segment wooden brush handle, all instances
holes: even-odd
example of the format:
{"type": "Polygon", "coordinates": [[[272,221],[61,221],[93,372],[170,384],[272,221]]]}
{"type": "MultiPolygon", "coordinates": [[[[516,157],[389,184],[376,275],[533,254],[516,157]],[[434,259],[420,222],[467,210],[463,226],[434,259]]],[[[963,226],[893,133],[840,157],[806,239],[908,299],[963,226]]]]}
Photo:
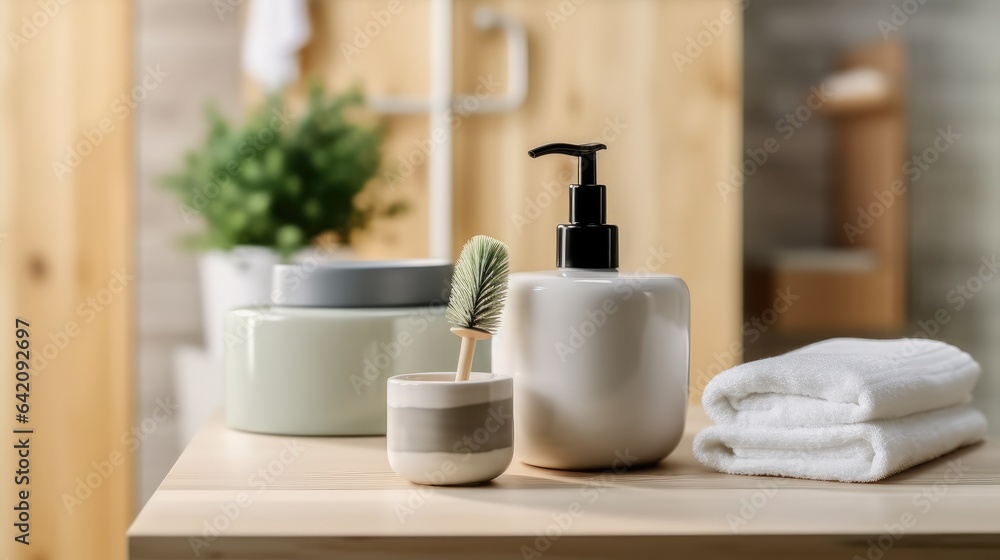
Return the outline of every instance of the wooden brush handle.
{"type": "Polygon", "coordinates": [[[475,350],[476,339],[463,337],[462,340],[456,376],[456,381],[467,381],[470,377],[475,350]]]}
{"type": "Polygon", "coordinates": [[[468,328],[460,328],[456,327],[451,329],[451,331],[462,338],[459,360],[456,375],[456,381],[467,381],[470,377],[475,351],[475,346],[477,341],[491,338],[491,334],[487,332],[468,328]]]}

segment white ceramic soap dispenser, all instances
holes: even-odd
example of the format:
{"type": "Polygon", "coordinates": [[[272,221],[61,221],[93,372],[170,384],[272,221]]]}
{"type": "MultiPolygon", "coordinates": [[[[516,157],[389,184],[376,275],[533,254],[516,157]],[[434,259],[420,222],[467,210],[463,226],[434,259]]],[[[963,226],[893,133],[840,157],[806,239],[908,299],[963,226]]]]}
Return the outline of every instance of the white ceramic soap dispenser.
{"type": "Polygon", "coordinates": [[[607,148],[602,144],[549,144],[530,151],[528,155],[565,154],[579,157],[579,184],[570,185],[570,223],[557,226],[557,271],[511,274],[508,299],[493,348],[493,372],[514,377],[515,455],[525,463],[542,467],[573,470],[621,469],[659,462],[677,446],[683,431],[688,391],[690,296],[686,285],[680,277],[663,275],[630,275],[618,271],[618,226],[606,224],[606,187],[596,180],[596,152],[607,148]]]}

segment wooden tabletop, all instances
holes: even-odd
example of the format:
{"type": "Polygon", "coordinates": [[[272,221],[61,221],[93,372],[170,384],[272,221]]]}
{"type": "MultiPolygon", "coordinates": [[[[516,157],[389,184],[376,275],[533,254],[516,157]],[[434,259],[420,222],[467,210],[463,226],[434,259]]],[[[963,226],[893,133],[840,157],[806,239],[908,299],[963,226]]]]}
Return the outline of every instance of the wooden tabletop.
{"type": "Polygon", "coordinates": [[[390,471],[382,438],[331,438],[266,436],[229,430],[219,414],[197,434],[127,532],[132,560],[194,558],[273,559],[304,558],[553,558],[709,558],[713,557],[841,559],[952,558],[1000,559],[1000,443],[993,441],[969,447],[874,484],[850,484],[779,478],[723,475],[700,466],[691,455],[692,435],[709,422],[699,408],[691,410],[686,434],[677,450],[657,467],[623,472],[562,472],[531,467],[516,462],[494,483],[481,487],[437,488],[412,485],[390,471]]]}

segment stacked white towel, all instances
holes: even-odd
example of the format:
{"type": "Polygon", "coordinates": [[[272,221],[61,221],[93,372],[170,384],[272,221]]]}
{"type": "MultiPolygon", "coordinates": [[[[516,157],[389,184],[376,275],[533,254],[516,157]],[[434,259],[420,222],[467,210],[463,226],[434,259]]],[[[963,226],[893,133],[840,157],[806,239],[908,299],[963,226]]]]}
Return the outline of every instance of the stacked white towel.
{"type": "Polygon", "coordinates": [[[856,482],[876,481],[985,438],[986,422],[982,414],[967,404],[981,367],[968,354],[948,344],[924,339],[876,340],[846,339],[827,340],[777,357],[746,363],[721,373],[706,386],[703,397],[704,410],[716,425],[701,432],[695,439],[694,452],[699,461],[712,468],[734,474],[772,475],[856,482]]]}

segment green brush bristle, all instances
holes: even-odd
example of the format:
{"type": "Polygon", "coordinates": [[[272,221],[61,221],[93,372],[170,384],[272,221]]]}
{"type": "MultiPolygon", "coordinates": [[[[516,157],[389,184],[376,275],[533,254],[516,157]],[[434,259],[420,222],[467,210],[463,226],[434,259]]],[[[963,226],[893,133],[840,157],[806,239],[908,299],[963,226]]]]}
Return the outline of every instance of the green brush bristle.
{"type": "Polygon", "coordinates": [[[508,247],[503,243],[488,236],[480,235],[472,238],[465,244],[456,263],[452,281],[451,293],[447,313],[448,321],[458,327],[472,328],[492,333],[498,328],[500,316],[504,306],[508,287],[509,262],[508,247]]]}

